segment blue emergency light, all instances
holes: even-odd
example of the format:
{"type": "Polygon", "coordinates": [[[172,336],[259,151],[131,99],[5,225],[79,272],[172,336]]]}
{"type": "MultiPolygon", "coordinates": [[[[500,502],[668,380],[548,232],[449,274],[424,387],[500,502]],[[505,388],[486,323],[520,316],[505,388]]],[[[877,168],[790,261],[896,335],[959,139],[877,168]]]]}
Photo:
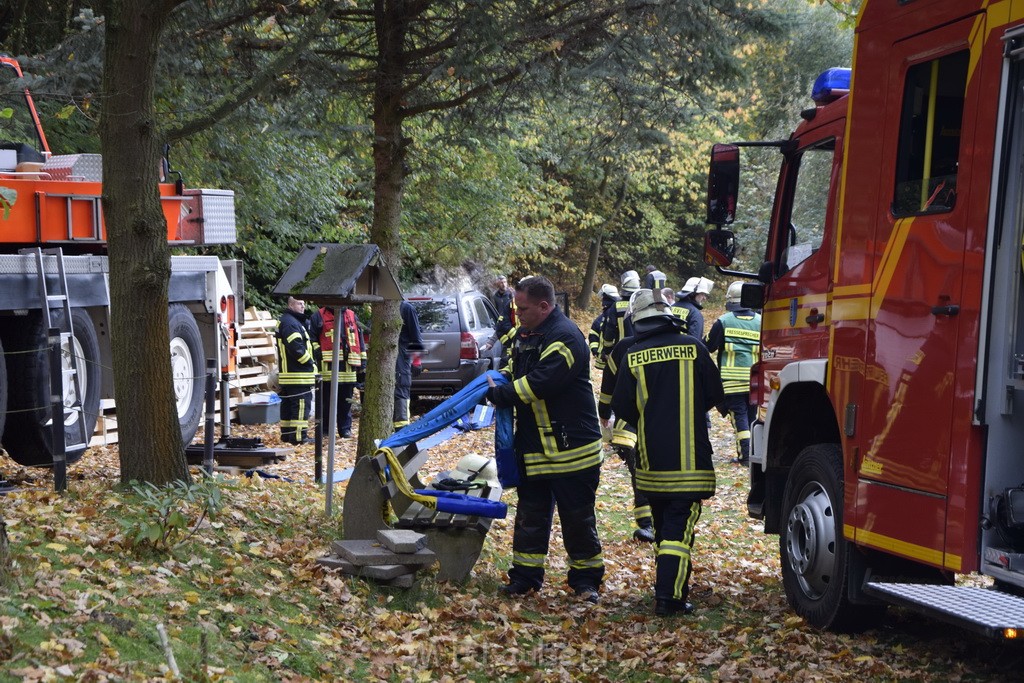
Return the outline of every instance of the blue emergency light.
{"type": "Polygon", "coordinates": [[[820,74],[815,80],[812,90],[811,99],[818,105],[826,104],[835,100],[849,92],[851,79],[851,68],[829,68],[820,74]]]}

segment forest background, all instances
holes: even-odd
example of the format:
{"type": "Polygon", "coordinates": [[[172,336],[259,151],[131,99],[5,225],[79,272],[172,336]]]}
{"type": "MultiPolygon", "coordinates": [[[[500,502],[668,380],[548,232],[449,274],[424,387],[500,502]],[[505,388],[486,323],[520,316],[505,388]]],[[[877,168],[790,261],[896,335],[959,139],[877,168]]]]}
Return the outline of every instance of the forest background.
{"type": "MultiPolygon", "coordinates": [[[[531,87],[504,91],[497,82],[492,96],[406,120],[406,182],[400,228],[402,286],[488,286],[494,275],[546,274],[580,304],[603,282],[617,282],[620,272],[652,263],[668,273],[675,288],[691,275],[713,275],[701,261],[707,158],[714,141],[786,138],[809,101],[810,83],[825,68],[851,64],[853,5],[802,0],[755,0],[751,2],[690,3],[707,24],[688,61],[651,68],[642,55],[619,54],[612,65],[596,58],[538,61],[530,75],[531,87]]],[[[304,242],[368,242],[374,202],[373,133],[357,71],[323,41],[309,46],[253,99],[214,125],[173,141],[169,157],[189,186],[234,189],[240,238],[219,255],[243,259],[246,269],[248,299],[257,306],[279,310],[270,290],[304,242]]],[[[226,90],[272,62],[319,3],[236,1],[185,3],[174,12],[161,45],[156,110],[166,126],[195,115],[226,90]]],[[[20,0],[0,8],[0,50],[20,58],[54,153],[99,152],[103,34],[102,1],[20,0]]],[[[766,226],[773,191],[771,168],[779,164],[775,151],[746,155],[739,231],[746,236],[740,265],[756,271],[760,256],[758,232],[766,226]]],[[[471,69],[470,61],[430,76],[458,87],[461,69],[471,69]]]]}

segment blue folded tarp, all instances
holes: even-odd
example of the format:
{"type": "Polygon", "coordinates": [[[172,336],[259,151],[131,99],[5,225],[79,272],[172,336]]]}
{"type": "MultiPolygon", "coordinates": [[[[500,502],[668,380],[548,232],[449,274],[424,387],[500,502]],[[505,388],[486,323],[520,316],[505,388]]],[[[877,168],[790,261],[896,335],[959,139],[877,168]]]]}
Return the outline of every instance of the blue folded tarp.
{"type": "Polygon", "coordinates": [[[457,422],[473,410],[475,406],[481,402],[489,387],[486,377],[491,377],[496,385],[505,385],[508,381],[500,372],[489,370],[469,383],[468,385],[433,409],[416,421],[404,427],[381,442],[379,448],[390,448],[396,452],[403,447],[421,440],[457,422]]]}

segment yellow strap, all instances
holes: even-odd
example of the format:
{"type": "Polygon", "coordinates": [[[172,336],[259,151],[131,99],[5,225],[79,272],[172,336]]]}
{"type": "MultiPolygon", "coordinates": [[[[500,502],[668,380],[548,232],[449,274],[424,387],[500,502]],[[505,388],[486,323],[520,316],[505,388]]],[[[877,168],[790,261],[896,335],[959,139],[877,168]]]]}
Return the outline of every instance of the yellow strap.
{"type": "Polygon", "coordinates": [[[383,453],[388,463],[392,479],[401,493],[413,501],[421,503],[425,507],[432,509],[436,509],[437,505],[437,498],[434,496],[429,496],[416,493],[405,476],[403,467],[394,452],[388,447],[378,449],[378,453],[383,453]]]}

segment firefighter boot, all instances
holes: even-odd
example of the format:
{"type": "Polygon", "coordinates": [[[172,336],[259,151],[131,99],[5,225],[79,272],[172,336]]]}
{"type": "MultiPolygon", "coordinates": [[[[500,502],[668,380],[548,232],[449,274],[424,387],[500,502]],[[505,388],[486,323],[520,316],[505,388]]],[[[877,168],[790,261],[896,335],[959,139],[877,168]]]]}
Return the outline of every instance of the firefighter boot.
{"type": "Polygon", "coordinates": [[[746,438],[739,441],[740,450],[739,457],[732,459],[730,462],[734,464],[738,464],[744,466],[749,466],[750,438],[746,438]]]}

